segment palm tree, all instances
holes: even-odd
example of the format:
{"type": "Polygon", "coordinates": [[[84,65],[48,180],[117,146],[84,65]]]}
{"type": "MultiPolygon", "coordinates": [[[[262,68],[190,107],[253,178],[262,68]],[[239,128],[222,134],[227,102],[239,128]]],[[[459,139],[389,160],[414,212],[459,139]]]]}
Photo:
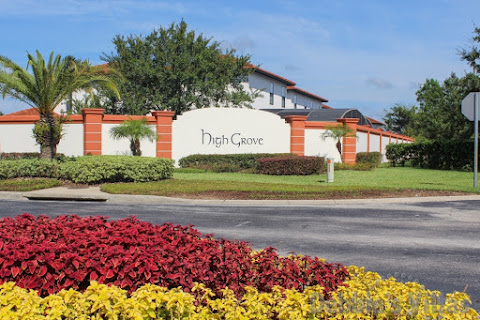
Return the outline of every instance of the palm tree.
{"type": "Polygon", "coordinates": [[[348,126],[349,125],[344,125],[339,123],[339,124],[334,125],[330,125],[325,128],[327,129],[322,135],[323,139],[330,138],[332,138],[336,140],[336,147],[343,161],[342,150],[342,146],[341,142],[344,137],[356,137],[355,130],[348,126]]]}
{"type": "Polygon", "coordinates": [[[130,148],[132,152],[133,156],[141,156],[140,141],[143,138],[147,138],[153,142],[157,137],[156,133],[150,127],[147,123],[145,118],[138,120],[127,120],[122,123],[118,126],[112,128],[110,132],[111,136],[115,139],[128,138],[130,141],[130,148]]]}
{"type": "Polygon", "coordinates": [[[27,68],[23,68],[8,58],[0,55],[0,91],[4,98],[9,96],[26,103],[38,111],[41,119],[35,124],[34,135],[41,148],[41,158],[54,158],[57,146],[62,136],[62,121],[54,117],[54,110],[61,102],[65,100],[75,91],[95,87],[106,88],[119,96],[117,84],[114,77],[118,74],[111,70],[106,70],[104,66],[93,67],[86,61],[80,61],[71,56],[63,57],[51,53],[47,63],[37,49],[35,57],[28,53],[28,61],[27,68]]]}

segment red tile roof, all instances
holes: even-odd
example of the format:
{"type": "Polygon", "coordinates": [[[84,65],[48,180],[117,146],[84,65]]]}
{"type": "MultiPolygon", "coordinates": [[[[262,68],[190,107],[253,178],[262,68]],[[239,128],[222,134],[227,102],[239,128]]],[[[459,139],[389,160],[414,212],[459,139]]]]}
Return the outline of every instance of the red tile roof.
{"type": "Polygon", "coordinates": [[[296,83],[290,80],[273,73],[266,70],[258,67],[252,64],[250,64],[245,68],[254,68],[256,72],[281,82],[283,82],[288,86],[294,86],[297,84],[296,83]]]}
{"type": "Polygon", "coordinates": [[[322,108],[325,109],[333,109],[333,107],[331,107],[325,104],[322,104],[322,108]]]}
{"type": "Polygon", "coordinates": [[[12,113],[6,115],[10,116],[16,116],[33,115],[38,115],[39,113],[36,109],[32,108],[28,109],[26,109],[12,113]]]}
{"type": "MultiPolygon", "coordinates": [[[[33,108],[28,108],[30,109],[26,109],[15,112],[14,113],[6,114],[8,116],[17,116],[34,115],[39,115],[39,114],[38,110],[33,108]]],[[[53,114],[56,116],[58,116],[60,115],[54,112],[53,114]]]]}
{"type": "Polygon", "coordinates": [[[288,85],[287,90],[290,90],[298,92],[310,97],[314,99],[318,100],[322,102],[328,102],[328,100],[324,98],[309,92],[294,86],[289,86],[288,85]]]}

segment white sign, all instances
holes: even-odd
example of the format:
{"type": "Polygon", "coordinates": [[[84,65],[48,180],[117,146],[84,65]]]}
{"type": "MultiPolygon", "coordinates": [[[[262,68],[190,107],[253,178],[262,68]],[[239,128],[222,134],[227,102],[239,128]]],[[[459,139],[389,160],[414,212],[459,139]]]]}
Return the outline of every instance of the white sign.
{"type": "MultiPolygon", "coordinates": [[[[474,121],[474,105],[475,97],[477,94],[477,101],[480,101],[480,93],[478,92],[470,92],[462,101],[461,110],[462,114],[470,121],[474,121]]],[[[478,107],[477,105],[477,109],[478,111],[478,107]]]]}
{"type": "Polygon", "coordinates": [[[172,126],[172,157],[176,162],[186,156],[196,154],[232,154],[255,153],[290,153],[290,125],[278,115],[265,111],[241,108],[205,108],[185,112],[174,120],[172,126]]]}

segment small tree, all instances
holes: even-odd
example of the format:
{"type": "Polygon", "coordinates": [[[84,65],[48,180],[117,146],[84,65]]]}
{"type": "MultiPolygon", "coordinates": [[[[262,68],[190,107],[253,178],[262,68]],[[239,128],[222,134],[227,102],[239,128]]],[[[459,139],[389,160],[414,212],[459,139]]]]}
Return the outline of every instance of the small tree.
{"type": "Polygon", "coordinates": [[[115,139],[119,139],[126,138],[130,140],[130,148],[132,152],[133,156],[141,156],[142,154],[140,147],[140,140],[143,138],[147,138],[153,142],[156,138],[156,133],[150,127],[147,123],[146,119],[136,120],[131,119],[123,122],[118,126],[112,128],[110,132],[111,136],[115,139]]]}
{"type": "Polygon", "coordinates": [[[341,140],[345,137],[356,137],[356,135],[353,129],[347,125],[345,125],[338,123],[340,124],[336,124],[328,125],[326,129],[328,129],[322,134],[322,138],[324,139],[328,138],[332,138],[336,140],[336,147],[343,161],[341,140]]]}
{"type": "Polygon", "coordinates": [[[462,48],[464,49],[459,50],[459,54],[460,54],[462,60],[466,61],[473,69],[475,74],[476,73],[480,73],[480,49],[476,44],[480,44],[480,28],[475,26],[474,31],[474,35],[472,38],[472,45],[467,49],[469,50],[462,48]]]}
{"type": "Polygon", "coordinates": [[[44,60],[40,52],[36,51],[36,56],[29,54],[27,68],[23,68],[8,58],[0,55],[0,92],[4,98],[9,96],[24,102],[39,112],[40,119],[36,124],[33,132],[36,140],[40,145],[42,158],[54,159],[57,146],[62,136],[62,121],[55,117],[54,109],[74,92],[78,90],[87,90],[93,87],[102,87],[111,90],[119,97],[119,93],[116,82],[112,76],[116,71],[108,71],[100,67],[93,67],[86,61],[80,61],[71,56],[63,58],[59,55],[50,54],[48,60],[44,60]]]}
{"type": "Polygon", "coordinates": [[[116,36],[113,41],[116,50],[109,55],[105,53],[102,59],[122,74],[125,80],[121,84],[122,102],[107,112],[113,113],[138,114],[143,115],[153,110],[172,110],[178,114],[191,109],[217,106],[224,107],[231,107],[248,106],[259,93],[245,89],[243,83],[254,70],[250,63],[250,55],[236,55],[235,49],[223,50],[220,43],[188,29],[186,22],[182,21],[178,24],[173,23],[167,28],[160,27],[147,36],[131,35],[127,37],[121,36],[116,36]]]}
{"type": "Polygon", "coordinates": [[[389,109],[391,110],[385,110],[385,115],[383,118],[386,124],[386,130],[409,136],[414,136],[416,132],[415,124],[417,113],[417,107],[413,105],[411,106],[397,104],[389,109]]]}

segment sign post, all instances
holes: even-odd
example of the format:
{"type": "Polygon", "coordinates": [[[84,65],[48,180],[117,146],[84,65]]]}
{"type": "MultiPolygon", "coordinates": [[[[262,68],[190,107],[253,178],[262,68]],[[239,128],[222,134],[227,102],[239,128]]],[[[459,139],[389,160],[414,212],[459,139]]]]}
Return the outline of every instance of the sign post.
{"type": "Polygon", "coordinates": [[[478,142],[479,126],[478,128],[479,112],[478,108],[479,106],[479,100],[480,92],[470,92],[462,101],[461,111],[464,116],[469,120],[474,122],[474,186],[476,189],[478,182],[478,142]]]}
{"type": "Polygon", "coordinates": [[[334,181],[334,159],[332,158],[327,158],[327,183],[333,183],[334,181]]]}

